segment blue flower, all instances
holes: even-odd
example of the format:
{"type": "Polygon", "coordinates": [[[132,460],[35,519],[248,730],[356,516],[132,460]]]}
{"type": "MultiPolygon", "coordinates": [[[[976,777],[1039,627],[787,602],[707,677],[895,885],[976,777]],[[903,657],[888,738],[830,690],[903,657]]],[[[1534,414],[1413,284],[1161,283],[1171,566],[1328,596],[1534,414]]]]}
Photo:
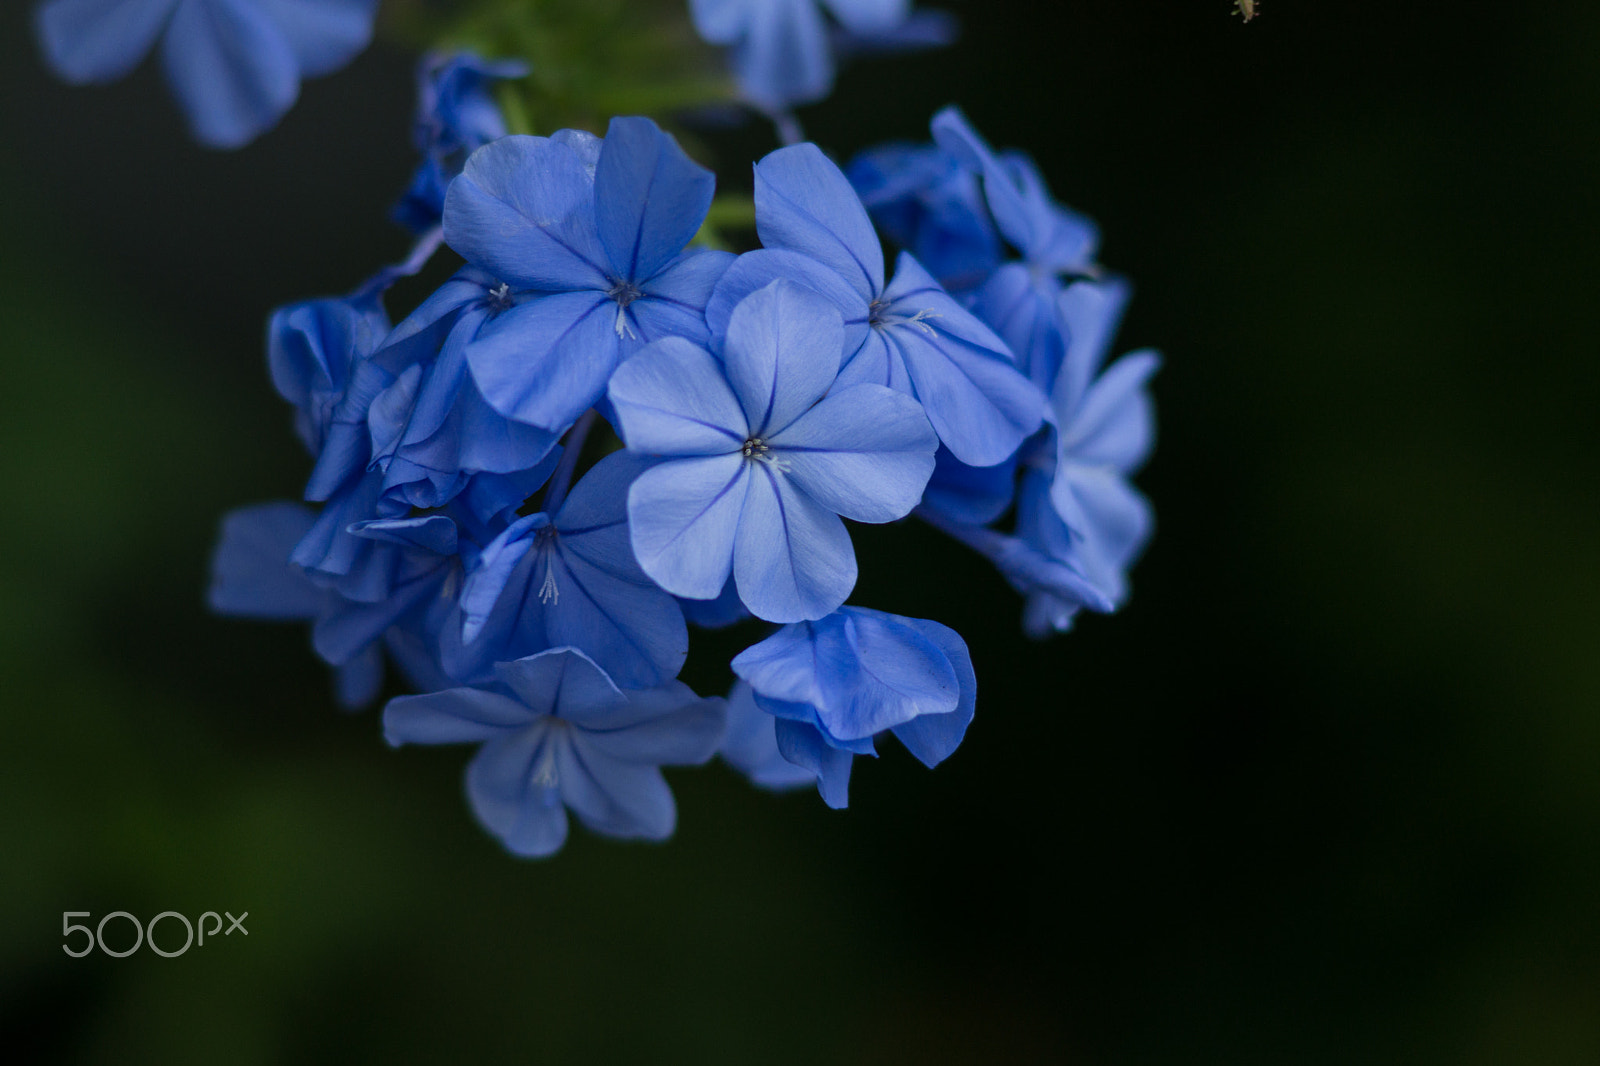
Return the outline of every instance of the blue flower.
{"type": "Polygon", "coordinates": [[[448,183],[458,174],[472,151],[507,134],[504,117],[489,91],[492,81],[525,77],[529,68],[519,61],[487,61],[468,53],[447,54],[434,52],[423,57],[418,68],[418,103],[413,139],[423,159],[394,214],[397,221],[419,234],[440,224],[448,183]]]}
{"type": "Polygon", "coordinates": [[[646,691],[622,692],[598,666],[576,649],[559,648],[498,666],[493,687],[461,688],[391,700],[384,713],[385,737],[392,744],[483,743],[466,772],[468,797],[479,821],[517,855],[544,857],[560,849],[568,833],[567,809],[594,831],[614,837],[665,840],[675,827],[675,803],[659,767],[703,763],[713,755],[724,732],[724,711],[720,700],[702,700],[678,681],[646,691]]]}
{"type": "Polygon", "coordinates": [[[75,84],[113,82],[132,71],[161,36],[164,69],[169,86],[187,114],[194,137],[211,148],[240,147],[274,125],[296,101],[301,77],[316,77],[338,70],[369,45],[378,0],[46,0],[36,11],[36,29],[45,56],[57,75],[75,84]]]}
{"type": "MultiPolygon", "coordinates": [[[[212,609],[222,614],[269,620],[313,622],[313,647],[336,670],[338,702],[347,707],[361,707],[377,697],[382,678],[382,648],[386,643],[411,682],[428,689],[446,682],[426,642],[408,638],[403,626],[416,621],[419,629],[444,576],[437,559],[429,561],[413,554],[398,585],[400,591],[380,607],[352,601],[311,581],[302,569],[289,563],[290,552],[312,527],[316,516],[305,506],[285,501],[237,509],[225,516],[213,559],[208,601],[212,609]]],[[[391,546],[388,553],[394,562],[402,553],[391,546]]]]}
{"type": "Polygon", "coordinates": [[[747,297],[729,316],[720,358],[678,336],[654,343],[618,369],[609,389],[627,448],[642,455],[668,457],[635,479],[627,497],[634,552],[645,572],[667,591],[693,599],[715,599],[732,572],[740,598],[757,617],[783,622],[820,618],[841,605],[855,584],[857,568],[849,536],[839,516],[880,524],[903,516],[915,505],[933,468],[936,440],[917,402],[880,385],[836,382],[846,332],[839,315],[827,298],[780,280],[747,297]]]}
{"type": "Polygon", "coordinates": [[[972,310],[1003,337],[1016,354],[1019,367],[1047,393],[1052,387],[1070,337],[1058,313],[1058,299],[1063,287],[1062,277],[1097,276],[1094,258],[1098,245],[1098,231],[1090,221],[1054,201],[1032,161],[1020,153],[997,155],[975,131],[957,108],[941,110],[932,121],[932,132],[940,148],[982,181],[985,202],[1000,233],[1022,256],[1022,261],[1001,265],[972,296],[972,310]]]}
{"type": "Polygon", "coordinates": [[[674,598],[654,585],[634,560],[627,523],[627,488],[646,464],[628,453],[615,453],[599,461],[563,500],[559,494],[566,472],[558,473],[540,513],[517,519],[482,549],[470,564],[461,590],[459,617],[444,631],[443,662],[452,675],[473,684],[491,677],[493,665],[563,645],[579,649],[625,688],[647,688],[675,678],[685,659],[689,645],[683,614],[674,598]]]}
{"type": "Polygon", "coordinates": [[[724,330],[732,309],[746,295],[780,277],[809,287],[833,301],[845,322],[846,357],[838,379],[841,387],[870,381],[912,395],[921,402],[940,440],[960,461],[983,467],[1004,461],[1042,424],[1047,404],[1045,395],[1017,371],[1005,343],[946,293],[910,254],[901,253],[893,281],[885,286],[882,247],[863,206],[844,175],[811,143],[773,152],[754,168],[757,229],[765,248],[742,255],[719,281],[705,312],[714,333],[724,330]]]}
{"type": "Polygon", "coordinates": [[[936,145],[889,144],[857,154],[845,171],[873,221],[891,242],[912,253],[948,290],[965,290],[981,284],[1001,262],[1001,242],[986,208],[977,176],[955,157],[936,145]]]}
{"type": "Polygon", "coordinates": [[[512,136],[488,144],[473,154],[447,194],[444,215],[445,239],[472,265],[515,290],[544,294],[516,304],[480,332],[467,354],[473,377],[487,402],[506,417],[556,433],[601,398],[612,372],[623,359],[650,341],[673,335],[703,344],[708,338],[702,312],[712,287],[731,258],[725,253],[684,249],[703,222],[713,196],[714,176],[687,158],[674,140],[646,118],[614,118],[603,143],[568,130],[552,138],[512,136]]]}
{"type": "Polygon", "coordinates": [[[830,807],[846,806],[851,765],[856,754],[875,754],[874,737],[889,730],[924,764],[933,768],[956,750],[973,718],[977,684],[967,649],[958,634],[938,623],[859,608],[845,608],[818,621],[790,625],[733,658],[733,670],[752,688],[756,705],[776,718],[776,743],[785,759],[817,775],[819,792],[830,807]]]}
{"type": "Polygon", "coordinates": [[[953,35],[953,25],[944,19],[919,19],[910,12],[910,0],[820,0],[825,8],[843,27],[842,39],[833,39],[817,0],[689,0],[695,27],[706,42],[733,46],[733,63],[744,97],[759,107],[774,112],[821,99],[831,91],[835,74],[835,53],[877,43],[889,48],[926,47],[947,43],[953,35]]]}

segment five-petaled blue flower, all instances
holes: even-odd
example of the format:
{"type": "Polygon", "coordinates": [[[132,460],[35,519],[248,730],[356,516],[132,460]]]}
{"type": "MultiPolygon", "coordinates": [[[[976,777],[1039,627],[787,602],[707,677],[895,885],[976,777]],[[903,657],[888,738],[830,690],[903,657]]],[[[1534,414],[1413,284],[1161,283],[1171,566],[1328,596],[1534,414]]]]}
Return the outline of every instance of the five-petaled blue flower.
{"type": "Polygon", "coordinates": [[[498,666],[493,687],[456,689],[393,699],[384,711],[385,735],[390,744],[483,743],[467,772],[467,794],[479,820],[518,856],[546,856],[560,849],[568,833],[567,809],[595,832],[622,838],[666,839],[675,828],[676,806],[659,767],[704,763],[714,754],[724,733],[723,701],[701,699],[679,681],[644,691],[623,692],[592,660],[573,648],[557,648],[498,666]]]}
{"type": "Polygon", "coordinates": [[[47,0],[37,9],[36,28],[46,58],[59,76],[76,84],[114,81],[131,72],[161,36],[164,69],[169,86],[186,112],[194,136],[209,147],[238,148],[274,125],[297,100],[301,78],[329,74],[345,65],[369,44],[378,0],[47,0]]]}
{"type": "Polygon", "coordinates": [[[735,303],[779,277],[812,288],[832,301],[845,322],[846,356],[840,375],[840,386],[870,381],[912,395],[921,402],[940,440],[959,460],[978,467],[1004,462],[1042,423],[1048,403],[1045,394],[1017,371],[1006,343],[958,303],[908,253],[901,253],[893,281],[885,285],[882,245],[861,202],[842,172],[811,143],[772,152],[755,167],[756,222],[764,248],[741,255],[718,283],[705,314],[714,333],[724,329],[735,303]]]}
{"type": "Polygon", "coordinates": [[[781,279],[750,295],[731,312],[720,357],[680,337],[659,341],[624,364],[612,379],[609,395],[630,451],[669,459],[638,476],[628,493],[633,549],[644,571],[666,590],[683,597],[712,600],[721,593],[731,570],[742,602],[758,617],[781,622],[820,618],[841,605],[856,583],[857,567],[850,539],[839,516],[880,524],[904,516],[917,503],[933,467],[936,438],[916,401],[881,385],[836,383],[845,337],[842,320],[830,300],[781,279]]]}
{"type": "Polygon", "coordinates": [[[603,141],[569,131],[556,138],[511,136],[475,151],[446,195],[443,226],[446,241],[473,265],[511,289],[539,294],[508,309],[478,334],[466,355],[483,398],[505,417],[559,433],[601,397],[616,366],[646,343],[671,335],[703,344],[707,339],[703,310],[713,285],[731,258],[727,253],[685,248],[704,220],[713,196],[714,176],[684,155],[677,143],[647,118],[614,118],[603,141]]]}

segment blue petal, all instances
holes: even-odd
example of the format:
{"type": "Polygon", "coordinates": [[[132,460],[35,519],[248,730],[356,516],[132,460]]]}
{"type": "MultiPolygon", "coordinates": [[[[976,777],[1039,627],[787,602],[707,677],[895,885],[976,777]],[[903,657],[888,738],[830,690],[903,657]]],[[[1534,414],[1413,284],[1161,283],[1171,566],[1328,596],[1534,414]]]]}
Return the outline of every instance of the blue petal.
{"type": "Polygon", "coordinates": [[[179,0],[51,0],[37,8],[35,27],[44,56],[57,75],[74,84],[114,81],[130,73],[147,54],[179,0]]]}
{"type": "Polygon", "coordinates": [[[676,811],[672,793],[656,767],[617,760],[589,744],[587,735],[580,733],[574,736],[570,745],[559,750],[556,764],[562,798],[583,823],[594,831],[622,839],[639,838],[658,840],[668,838],[675,828],[676,811]]]}
{"type": "Polygon", "coordinates": [[[675,678],[688,652],[688,637],[683,615],[674,598],[657,587],[624,579],[564,548],[565,537],[558,537],[555,555],[562,565],[551,573],[552,600],[545,606],[545,631],[551,646],[567,645],[583,650],[622,687],[640,688],[658,685],[675,678]]]}
{"type": "Polygon", "coordinates": [[[977,526],[985,525],[999,518],[1011,505],[1014,499],[1017,468],[1016,457],[992,466],[976,467],[961,463],[944,447],[937,452],[934,472],[924,493],[921,506],[934,511],[951,521],[977,526]]]}
{"type": "Polygon", "coordinates": [[[721,743],[726,727],[725,702],[719,699],[702,699],[685,685],[675,682],[663,686],[630,693],[627,718],[613,711],[596,720],[580,721],[583,748],[602,752],[619,761],[655,765],[699,765],[710,759],[721,743]]]}
{"type": "Polygon", "coordinates": [[[545,723],[540,723],[486,743],[467,769],[467,790],[471,804],[479,820],[515,854],[540,858],[558,851],[565,841],[568,831],[566,814],[557,785],[544,783],[544,775],[554,776],[553,768],[558,766],[569,745],[545,723]]]}
{"type": "Polygon", "coordinates": [[[727,700],[727,732],[718,752],[724,759],[759,787],[778,790],[800,787],[815,780],[814,772],[790,762],[782,756],[776,742],[776,718],[756,707],[749,684],[741,680],[736,682],[727,700]]]}
{"type": "Polygon", "coordinates": [[[1110,350],[1114,336],[1131,293],[1131,286],[1122,279],[1113,278],[1102,281],[1079,281],[1061,290],[1056,299],[1056,315],[1067,338],[1059,376],[1051,393],[1053,405],[1062,424],[1069,422],[1076,413],[1090,384],[1110,350]]]}
{"type": "Polygon", "coordinates": [[[1101,588],[1114,605],[1120,606],[1127,594],[1125,573],[1149,539],[1153,529],[1153,515],[1148,501],[1116,471],[1101,467],[1070,466],[1058,469],[1049,493],[1055,511],[1075,536],[1073,549],[1086,575],[1101,588]]]}
{"type": "Polygon", "coordinates": [[[497,664],[495,672],[500,682],[508,686],[536,714],[549,714],[564,718],[581,717],[595,708],[623,704],[627,699],[605,673],[588,656],[574,648],[556,648],[510,662],[497,664]]]}
{"type": "MultiPolygon", "coordinates": [[[[810,625],[787,625],[765,639],[734,656],[730,665],[735,674],[750,685],[760,696],[790,704],[812,707],[820,704],[825,698],[813,652],[816,626],[810,625]]],[[[806,712],[797,712],[802,718],[806,712]]]]}
{"type": "Polygon", "coordinates": [[[641,339],[647,343],[668,336],[679,336],[701,345],[709,344],[710,334],[705,321],[704,312],[715,285],[735,258],[731,253],[696,248],[669,263],[652,277],[640,283],[641,296],[629,305],[629,312],[637,326],[641,339]]]}
{"type": "Polygon", "coordinates": [[[959,460],[974,466],[991,466],[1006,460],[1042,423],[1048,402],[1041,390],[1016,370],[1002,342],[950,298],[909,256],[902,254],[892,292],[891,314],[901,319],[884,330],[887,341],[897,349],[938,437],[959,460]]]}
{"type": "Polygon", "coordinates": [[[293,620],[314,618],[324,606],[329,594],[311,583],[302,570],[289,564],[290,553],[316,520],[312,512],[300,504],[277,502],[238,509],[225,515],[212,561],[208,605],[219,613],[269,619],[293,620]]]}
{"type": "Polygon", "coordinates": [[[895,735],[924,765],[932,768],[949,756],[961,742],[974,716],[976,695],[976,677],[966,645],[955,631],[934,621],[902,617],[900,621],[916,630],[941,650],[953,668],[960,691],[959,703],[953,711],[940,714],[925,714],[892,729],[895,735]]]}
{"type": "Polygon", "coordinates": [[[780,433],[827,393],[838,373],[844,334],[840,314],[828,300],[812,291],[779,279],[744,299],[731,313],[722,357],[728,380],[739,399],[752,435],[762,437],[780,433]]]}
{"type": "Polygon", "coordinates": [[[302,77],[316,77],[330,73],[342,67],[367,47],[371,40],[378,0],[253,0],[283,33],[295,55],[302,77]]]}
{"type": "Polygon", "coordinates": [[[758,233],[766,249],[788,249],[812,257],[841,275],[863,299],[869,302],[883,291],[884,277],[882,247],[861,202],[843,173],[813,144],[805,143],[774,151],[755,166],[755,198],[758,233]]]}
{"type": "Polygon", "coordinates": [[[848,803],[848,785],[854,754],[830,746],[815,727],[793,720],[778,720],[774,728],[779,751],[786,760],[816,775],[818,792],[828,806],[835,809],[845,808],[848,803]]]}
{"type": "Polygon", "coordinates": [[[797,252],[761,249],[739,256],[719,279],[705,309],[706,321],[714,338],[726,335],[734,308],[751,294],[780,279],[808,288],[828,298],[841,313],[845,328],[843,352],[854,352],[868,336],[869,297],[864,297],[840,274],[817,260],[797,252]]]}
{"type": "Polygon", "coordinates": [[[534,545],[537,531],[549,525],[549,518],[541,513],[524,517],[506,528],[478,553],[476,562],[462,585],[459,602],[462,619],[461,638],[464,644],[474,644],[488,624],[515,572],[534,545]]]}
{"type": "Polygon", "coordinates": [[[635,282],[648,278],[680,254],[698,231],[711,204],[715,183],[714,174],[690,160],[674,139],[645,117],[622,117],[611,120],[595,172],[594,197],[599,236],[614,271],[622,279],[635,282]]]}
{"type": "Polygon", "coordinates": [[[383,679],[383,653],[380,645],[372,644],[348,662],[335,668],[335,698],[343,710],[359,710],[373,702],[380,695],[383,679]]]}
{"type": "MultiPolygon", "coordinates": [[[[734,547],[733,570],[741,599],[755,616],[774,622],[793,622],[824,617],[842,604],[856,584],[857,566],[849,535],[837,514],[815,502],[771,464],[734,457],[737,462],[754,468],[738,522],[734,547]]],[[[720,587],[720,580],[707,589],[713,595],[720,587]]],[[[690,593],[670,588],[680,596],[690,593]]]]}
{"type": "Polygon", "coordinates": [[[924,715],[937,715],[956,710],[960,699],[959,679],[941,647],[900,616],[851,607],[815,627],[813,655],[824,700],[816,707],[818,723],[830,738],[846,742],[865,739],[924,715]]]}
{"type": "Polygon", "coordinates": [[[1057,375],[1062,370],[1066,349],[1066,329],[1058,309],[1061,284],[1053,275],[1041,276],[1029,270],[1025,264],[1014,262],[999,267],[973,296],[972,312],[998,333],[1014,353],[1020,371],[1046,392],[1059,387],[1057,375]]]}
{"type": "Polygon", "coordinates": [[[833,392],[768,441],[787,468],[786,473],[808,497],[838,514],[861,522],[881,523],[904,517],[919,501],[933,469],[938,441],[919,403],[910,397],[878,385],[862,384],[833,392]]]}
{"type": "Polygon", "coordinates": [[[705,600],[679,598],[678,602],[688,623],[704,629],[721,629],[750,617],[749,613],[738,596],[737,588],[731,577],[715,599],[705,600]]]}
{"type": "Polygon", "coordinates": [[[731,44],[744,32],[752,6],[748,0],[689,0],[690,11],[696,31],[708,43],[731,44]]]}
{"type": "Polygon", "coordinates": [[[755,104],[772,112],[823,98],[833,86],[834,66],[824,23],[814,0],[765,0],[749,9],[746,33],[736,46],[734,62],[744,96],[755,104]]]}
{"type": "Polygon", "coordinates": [[[634,554],[642,568],[661,587],[674,595],[707,600],[720,593],[733,567],[734,547],[749,484],[749,462],[736,452],[730,455],[700,457],[663,463],[638,476],[629,491],[629,516],[634,554]]]}
{"type": "Polygon", "coordinates": [[[299,66],[281,30],[260,9],[244,0],[213,0],[179,4],[163,41],[163,60],[168,82],[187,113],[194,137],[210,147],[231,148],[245,144],[275,124],[298,98],[299,66]]]}
{"type": "Polygon", "coordinates": [[[544,138],[511,135],[475,150],[447,192],[443,218],[445,239],[466,260],[514,286],[559,291],[582,289],[608,290],[613,284],[604,265],[606,257],[595,229],[593,178],[578,153],[562,142],[544,138]]]}
{"type": "Polygon", "coordinates": [[[867,333],[863,342],[842,368],[835,389],[864,384],[878,385],[914,396],[915,390],[897,346],[888,339],[889,330],[871,329],[867,333]]]}
{"type": "Polygon", "coordinates": [[[467,357],[473,377],[483,398],[502,416],[555,432],[561,432],[598,399],[621,358],[615,328],[615,304],[597,292],[557,293],[519,305],[489,322],[468,348],[467,357]]]}
{"type": "Polygon", "coordinates": [[[630,451],[649,455],[719,455],[738,454],[749,435],[745,414],[719,363],[705,350],[681,338],[668,338],[648,346],[617,369],[610,382],[608,394],[620,422],[620,432],[630,451]]]}
{"type": "Polygon", "coordinates": [[[386,705],[383,716],[384,737],[388,745],[468,743],[487,741],[525,727],[535,718],[525,706],[508,696],[480,689],[456,688],[430,694],[395,697],[386,705]]]}
{"type": "Polygon", "coordinates": [[[1159,366],[1159,357],[1151,352],[1139,352],[1120,358],[1090,388],[1070,423],[1063,423],[1059,439],[1059,455],[1078,463],[1109,466],[1123,473],[1130,473],[1142,464],[1153,445],[1154,425],[1151,403],[1145,384],[1159,366]]]}
{"type": "Polygon", "coordinates": [[[909,16],[910,0],[821,0],[850,33],[862,35],[880,34],[892,30],[909,16]]]}

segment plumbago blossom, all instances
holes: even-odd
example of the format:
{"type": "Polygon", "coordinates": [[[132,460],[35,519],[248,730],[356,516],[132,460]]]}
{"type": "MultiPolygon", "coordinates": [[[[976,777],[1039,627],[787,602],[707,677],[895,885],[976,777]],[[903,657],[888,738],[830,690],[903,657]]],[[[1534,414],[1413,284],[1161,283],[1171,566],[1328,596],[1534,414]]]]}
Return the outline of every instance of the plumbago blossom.
{"type": "Polygon", "coordinates": [[[35,28],[43,53],[56,75],[75,84],[112,82],[129,74],[160,40],[163,70],[169,87],[186,114],[195,139],[212,148],[236,148],[251,141],[276,124],[297,100],[301,79],[329,74],[344,66],[370,44],[378,0],[46,0],[36,8],[35,28]]]}
{"type": "MultiPolygon", "coordinates": [[[[843,171],[813,143],[789,144],[753,164],[755,246],[734,255],[708,223],[717,180],[650,118],[616,117],[604,131],[510,135],[488,87],[528,68],[460,53],[428,56],[418,69],[417,172],[394,216],[416,239],[411,254],[342,294],[281,307],[267,325],[268,367],[311,463],[302,499],[247,506],[226,516],[213,562],[210,604],[222,614],[310,623],[313,650],[334,668],[339,703],[357,709],[382,695],[386,660],[413,694],[389,699],[382,723],[390,744],[473,744],[466,791],[477,819],[515,855],[548,856],[565,843],[570,816],[600,835],[655,840],[671,835],[677,812],[663,769],[720,759],[762,789],[815,787],[828,807],[845,807],[856,756],[875,756],[889,737],[929,768],[951,757],[975,720],[977,677],[965,641],[946,625],[850,603],[859,569],[847,522],[887,524],[915,515],[987,556],[1024,598],[1023,629],[1036,637],[1071,627],[1080,611],[1113,612],[1128,597],[1127,572],[1151,533],[1150,506],[1129,481],[1152,447],[1151,352],[1105,361],[1130,290],[1095,264],[1095,227],[1054,200],[1025,156],[995,153],[956,110],[935,116],[933,144],[872,149],[843,171]],[[680,680],[695,629],[741,624],[748,642],[731,660],[728,696],[700,696],[680,680]],[[464,262],[413,306],[392,307],[394,282],[417,275],[446,244],[464,262]]],[[[734,44],[749,96],[783,108],[831,81],[833,48],[813,49],[824,22],[818,0],[696,0],[692,11],[709,38],[734,44]],[[813,89],[779,88],[798,70],[813,89]]],[[[826,0],[843,29],[892,37],[909,23],[900,0],[826,0]]],[[[276,11],[300,10],[301,0],[173,0],[276,11]]]]}
{"type": "Polygon", "coordinates": [[[910,0],[688,0],[695,28],[706,42],[730,47],[730,60],[745,100],[773,114],[822,99],[832,91],[838,57],[861,51],[914,49],[949,44],[955,34],[953,22],[940,12],[912,12],[910,0]]]}

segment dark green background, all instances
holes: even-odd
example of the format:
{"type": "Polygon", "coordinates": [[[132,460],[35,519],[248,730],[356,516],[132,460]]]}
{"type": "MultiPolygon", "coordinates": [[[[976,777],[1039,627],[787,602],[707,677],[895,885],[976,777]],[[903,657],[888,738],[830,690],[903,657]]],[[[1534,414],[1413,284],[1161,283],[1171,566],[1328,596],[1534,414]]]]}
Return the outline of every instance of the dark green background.
{"type": "MultiPolygon", "coordinates": [[[[1600,9],[1582,0],[1503,5],[1270,1],[1247,27],[1220,0],[955,2],[969,33],[952,52],[856,67],[806,120],[809,134],[841,155],[886,137],[921,137],[936,106],[958,100],[995,143],[1029,148],[1061,197],[1102,222],[1105,261],[1138,283],[1122,346],[1160,346],[1159,449],[1143,478],[1161,525],[1125,612],[1043,645],[1020,638],[1016,597],[978,560],[914,525],[858,531],[862,604],[946,621],[968,638],[981,680],[977,720],[961,752],[931,774],[896,749],[857,769],[849,812],[751,790],[721,767],[674,773],[681,829],[667,846],[621,845],[579,833],[553,861],[514,861],[475,826],[459,792],[465,750],[387,750],[374,715],[341,716],[302,630],[210,618],[201,605],[210,540],[227,507],[296,493],[308,467],[263,370],[261,322],[277,302],[344,290],[406,245],[383,214],[409,174],[410,56],[381,45],[340,75],[312,83],[280,129],[234,155],[192,147],[151,66],[111,89],[70,89],[50,79],[33,54],[22,1],[0,14],[0,416],[6,512],[0,527],[0,1045],[48,1060],[229,1063],[341,1060],[761,1063],[1600,1063],[1600,373],[1593,294],[1600,234],[1600,9]],[[248,930],[178,957],[66,958],[58,924],[65,911],[249,910],[248,930]]],[[[695,655],[690,680],[720,684],[727,642],[695,655]]],[[[725,144],[758,153],[771,146],[755,128],[725,144]]]]}

